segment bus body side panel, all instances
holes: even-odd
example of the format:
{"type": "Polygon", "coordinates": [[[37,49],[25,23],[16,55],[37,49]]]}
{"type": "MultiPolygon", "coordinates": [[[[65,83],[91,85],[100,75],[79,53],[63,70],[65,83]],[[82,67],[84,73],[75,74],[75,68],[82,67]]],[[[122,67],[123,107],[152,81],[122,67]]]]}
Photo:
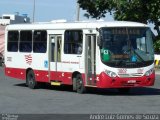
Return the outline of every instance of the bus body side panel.
{"type": "Polygon", "coordinates": [[[7,76],[20,79],[25,80],[26,80],[27,73],[27,69],[30,69],[34,71],[36,81],[43,82],[49,82],[48,73],[48,64],[47,66],[48,62],[47,59],[46,54],[42,55],[43,54],[36,54],[36,55],[32,53],[21,53],[17,52],[19,53],[10,53],[6,54],[5,56],[7,60],[5,61],[6,65],[5,68],[5,72],[6,76],[7,76]],[[27,62],[29,61],[27,61],[25,56],[29,56],[28,55],[32,58],[30,58],[30,63],[27,62]],[[12,57],[15,56],[15,55],[16,54],[16,56],[17,57],[12,57]],[[38,60],[39,62],[36,61],[38,60]],[[20,60],[22,61],[19,61],[20,60]]]}
{"type": "Polygon", "coordinates": [[[6,67],[4,68],[5,70],[5,75],[10,77],[19,79],[24,80],[26,79],[26,70],[24,69],[16,68],[12,68],[6,67]]]}
{"type": "Polygon", "coordinates": [[[70,72],[63,72],[59,71],[55,72],[56,71],[52,71],[49,73],[53,75],[50,75],[53,77],[49,78],[52,80],[50,81],[57,81],[62,83],[60,84],[72,85],[72,73],[70,72]]]}
{"type": "MultiPolygon", "coordinates": [[[[51,75],[52,73],[54,76],[55,72],[57,74],[50,79],[53,80],[59,81],[63,84],[70,85],[72,85],[72,73],[70,72],[59,72],[51,71],[51,75]]],[[[5,68],[5,75],[9,77],[16,78],[22,80],[26,80],[26,69],[14,68],[9,68],[5,67],[4,70],[5,68]]],[[[42,70],[33,70],[34,72],[36,81],[40,82],[44,82],[49,83],[48,76],[48,71],[42,70]]]]}
{"type": "MultiPolygon", "coordinates": [[[[16,68],[12,68],[7,67],[3,68],[5,69],[5,75],[10,77],[19,79],[24,80],[26,80],[26,69],[16,68]]],[[[48,71],[38,70],[33,70],[34,72],[36,81],[41,82],[48,82],[48,71]]]]}
{"type": "Polygon", "coordinates": [[[44,70],[33,70],[34,72],[36,81],[41,82],[49,82],[49,81],[48,78],[49,80],[48,75],[48,71],[44,70]]]}

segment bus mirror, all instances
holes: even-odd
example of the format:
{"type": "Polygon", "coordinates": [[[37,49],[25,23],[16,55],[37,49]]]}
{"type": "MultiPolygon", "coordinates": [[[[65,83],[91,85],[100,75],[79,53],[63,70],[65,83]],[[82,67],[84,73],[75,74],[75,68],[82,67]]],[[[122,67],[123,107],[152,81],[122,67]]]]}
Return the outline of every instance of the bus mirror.
{"type": "Polygon", "coordinates": [[[100,36],[98,36],[97,39],[97,44],[100,48],[102,45],[102,44],[100,36]]]}

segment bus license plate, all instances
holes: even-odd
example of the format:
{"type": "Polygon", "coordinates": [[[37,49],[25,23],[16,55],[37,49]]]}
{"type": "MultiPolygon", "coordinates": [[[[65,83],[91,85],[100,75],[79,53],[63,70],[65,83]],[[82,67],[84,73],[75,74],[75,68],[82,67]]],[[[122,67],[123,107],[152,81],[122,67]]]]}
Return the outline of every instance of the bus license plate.
{"type": "Polygon", "coordinates": [[[126,83],[136,83],[136,80],[130,80],[126,83]]]}

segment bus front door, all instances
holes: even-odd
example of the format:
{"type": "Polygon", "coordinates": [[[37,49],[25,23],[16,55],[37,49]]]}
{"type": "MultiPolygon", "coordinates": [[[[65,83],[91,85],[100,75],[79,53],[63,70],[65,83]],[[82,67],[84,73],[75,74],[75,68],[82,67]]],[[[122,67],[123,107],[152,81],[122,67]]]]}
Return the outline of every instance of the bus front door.
{"type": "Polygon", "coordinates": [[[49,46],[50,44],[49,51],[49,79],[52,85],[60,85],[60,81],[57,80],[59,80],[58,75],[58,68],[61,68],[61,49],[62,35],[55,35],[51,34],[53,35],[49,35],[49,42],[50,40],[49,44],[50,42],[49,46]]]}
{"type": "Polygon", "coordinates": [[[96,35],[86,35],[86,41],[85,56],[86,56],[85,61],[85,75],[86,85],[91,86],[96,86],[96,35]]]}

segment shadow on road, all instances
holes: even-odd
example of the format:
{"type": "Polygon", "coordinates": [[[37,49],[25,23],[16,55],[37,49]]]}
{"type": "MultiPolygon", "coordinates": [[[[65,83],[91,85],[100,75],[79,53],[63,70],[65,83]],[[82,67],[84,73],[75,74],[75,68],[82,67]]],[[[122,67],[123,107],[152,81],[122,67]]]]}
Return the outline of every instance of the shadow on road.
{"type": "MultiPolygon", "coordinates": [[[[147,87],[143,87],[141,88],[132,88],[130,92],[128,93],[121,93],[117,91],[119,90],[115,89],[101,89],[91,88],[87,88],[87,93],[84,94],[93,94],[100,95],[115,96],[145,96],[160,95],[160,89],[156,88],[147,87]]],[[[40,84],[38,88],[36,89],[40,89],[51,90],[58,91],[73,92],[72,87],[73,86],[57,86],[59,87],[55,86],[52,86],[48,84],[40,84]]],[[[25,83],[20,83],[22,84],[16,84],[13,86],[26,87],[27,87],[25,83]]]]}
{"type": "MultiPolygon", "coordinates": [[[[34,90],[38,89],[51,90],[60,91],[73,92],[72,87],[72,86],[65,85],[64,87],[64,85],[60,86],[52,86],[48,83],[40,83],[36,89],[34,90]]],[[[21,84],[16,84],[13,86],[25,87],[29,87],[24,83],[19,83],[21,84]]],[[[28,89],[29,89],[30,88],[28,88],[28,89]]]]}
{"type": "Polygon", "coordinates": [[[141,88],[132,88],[129,93],[121,93],[116,89],[95,89],[97,90],[93,91],[94,90],[90,91],[90,94],[104,95],[113,96],[149,96],[156,95],[160,95],[160,89],[154,88],[145,87],[141,88]]]}

